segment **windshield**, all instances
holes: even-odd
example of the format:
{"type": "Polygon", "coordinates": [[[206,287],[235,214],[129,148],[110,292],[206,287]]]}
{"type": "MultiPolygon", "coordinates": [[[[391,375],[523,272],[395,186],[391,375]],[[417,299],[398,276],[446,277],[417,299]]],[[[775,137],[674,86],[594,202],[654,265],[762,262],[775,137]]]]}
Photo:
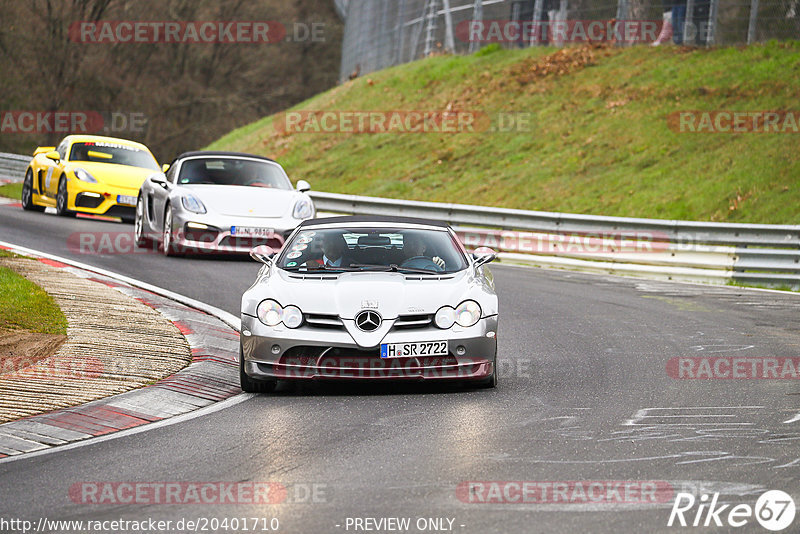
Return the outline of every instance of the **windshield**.
{"type": "Polygon", "coordinates": [[[76,162],[80,161],[115,164],[131,166],[154,170],[159,170],[159,166],[150,152],[137,147],[128,145],[97,141],[98,142],[77,142],[72,144],[69,157],[69,162],[76,162]]]}
{"type": "Polygon", "coordinates": [[[182,163],[178,180],[178,184],[199,184],[244,186],[292,190],[292,185],[282,168],[276,163],[246,159],[224,158],[203,158],[201,159],[189,159],[182,163]]]}
{"type": "Polygon", "coordinates": [[[467,268],[466,260],[450,233],[444,230],[430,230],[380,228],[376,229],[332,229],[300,231],[287,243],[277,266],[290,271],[334,270],[338,271],[361,270],[396,271],[428,273],[443,273],[454,272],[467,268]]]}

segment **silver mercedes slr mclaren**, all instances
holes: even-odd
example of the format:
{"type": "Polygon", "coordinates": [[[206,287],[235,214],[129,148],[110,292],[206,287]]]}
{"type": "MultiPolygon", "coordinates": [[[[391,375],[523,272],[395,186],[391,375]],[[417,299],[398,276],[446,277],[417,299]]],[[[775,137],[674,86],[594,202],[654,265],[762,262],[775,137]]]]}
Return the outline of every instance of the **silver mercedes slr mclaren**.
{"type": "Polygon", "coordinates": [[[250,256],[264,263],[253,285],[243,294],[241,312],[240,379],[244,392],[272,392],[279,380],[374,380],[461,381],[485,388],[497,385],[496,357],[497,349],[498,304],[493,278],[486,264],[496,258],[493,250],[484,247],[469,255],[453,230],[444,223],[413,218],[372,216],[311,219],[301,223],[288,239],[279,254],[266,245],[254,248],[250,256]]]}

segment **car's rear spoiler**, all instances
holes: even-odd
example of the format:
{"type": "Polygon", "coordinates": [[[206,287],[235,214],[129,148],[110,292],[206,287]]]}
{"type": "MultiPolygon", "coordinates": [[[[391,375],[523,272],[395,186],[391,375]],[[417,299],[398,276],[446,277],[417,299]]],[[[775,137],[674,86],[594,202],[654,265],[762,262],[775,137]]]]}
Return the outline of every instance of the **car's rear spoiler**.
{"type": "Polygon", "coordinates": [[[34,151],[33,155],[34,157],[38,155],[39,154],[50,152],[55,150],[55,147],[39,147],[34,151]]]}

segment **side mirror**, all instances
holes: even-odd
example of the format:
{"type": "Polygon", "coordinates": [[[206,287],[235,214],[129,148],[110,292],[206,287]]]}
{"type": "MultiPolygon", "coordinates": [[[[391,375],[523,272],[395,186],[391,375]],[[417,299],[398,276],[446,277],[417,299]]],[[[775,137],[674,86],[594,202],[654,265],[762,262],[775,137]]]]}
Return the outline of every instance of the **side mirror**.
{"type": "Polygon", "coordinates": [[[250,256],[257,261],[269,265],[272,263],[272,259],[276,253],[273,248],[267,245],[260,245],[250,250],[250,256]]]}
{"type": "Polygon", "coordinates": [[[483,265],[493,261],[497,258],[497,253],[492,249],[488,247],[479,247],[473,252],[472,256],[474,260],[474,265],[476,268],[483,265]]]}
{"type": "Polygon", "coordinates": [[[305,192],[311,190],[311,186],[310,185],[307,181],[303,180],[299,180],[297,183],[296,187],[297,191],[301,192],[305,192]]]}
{"type": "Polygon", "coordinates": [[[59,162],[60,160],[60,155],[57,151],[53,150],[54,151],[50,151],[45,154],[45,157],[55,162],[59,162]]]}
{"type": "Polygon", "coordinates": [[[166,163],[164,164],[162,164],[161,168],[163,173],[166,173],[170,167],[170,164],[166,163]]]}
{"type": "Polygon", "coordinates": [[[165,189],[169,189],[169,184],[164,176],[160,174],[155,174],[150,176],[149,180],[154,184],[158,185],[165,189]]]}

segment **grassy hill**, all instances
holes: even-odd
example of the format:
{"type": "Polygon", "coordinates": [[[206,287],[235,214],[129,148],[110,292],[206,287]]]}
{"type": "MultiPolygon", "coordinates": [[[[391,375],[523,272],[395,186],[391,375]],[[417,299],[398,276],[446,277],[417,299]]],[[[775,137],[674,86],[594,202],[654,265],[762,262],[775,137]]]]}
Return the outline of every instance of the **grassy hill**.
{"type": "Polygon", "coordinates": [[[531,121],[525,131],[460,133],[288,133],[282,130],[280,116],[267,117],[230,133],[208,147],[212,149],[239,150],[273,157],[282,162],[293,179],[308,179],[315,190],[365,195],[589,214],[763,223],[800,224],[800,133],[680,133],[668,125],[670,115],[682,110],[800,110],[800,43],[790,42],[739,48],[700,50],[673,47],[591,48],[501,50],[493,46],[467,57],[437,56],[361,77],[301,103],[292,110],[336,111],[461,110],[494,113],[530,113],[531,121]]]}

